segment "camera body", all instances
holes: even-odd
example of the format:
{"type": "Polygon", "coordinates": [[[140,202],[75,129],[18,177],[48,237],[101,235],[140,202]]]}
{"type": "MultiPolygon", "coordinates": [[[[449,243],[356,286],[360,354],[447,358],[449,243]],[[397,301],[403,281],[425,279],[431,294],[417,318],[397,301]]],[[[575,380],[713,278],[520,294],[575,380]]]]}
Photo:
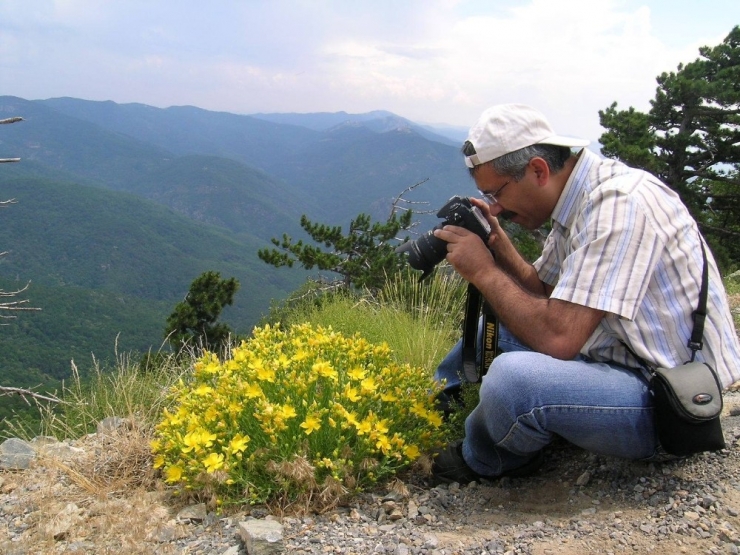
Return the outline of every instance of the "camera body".
{"type": "Polygon", "coordinates": [[[468,197],[453,196],[437,213],[437,217],[445,220],[415,240],[410,240],[396,248],[396,253],[408,253],[408,260],[411,267],[417,270],[423,270],[420,281],[427,277],[438,263],[445,259],[447,252],[446,242],[434,236],[434,231],[448,225],[453,225],[462,227],[476,234],[487,244],[491,231],[489,224],[479,209],[473,205],[468,197]]]}

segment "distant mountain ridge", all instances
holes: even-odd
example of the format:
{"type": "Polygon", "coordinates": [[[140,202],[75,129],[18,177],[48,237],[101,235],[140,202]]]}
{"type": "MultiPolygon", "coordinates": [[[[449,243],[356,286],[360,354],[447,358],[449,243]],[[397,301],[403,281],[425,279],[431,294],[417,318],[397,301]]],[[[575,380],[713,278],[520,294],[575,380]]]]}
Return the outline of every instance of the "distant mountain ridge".
{"type": "Polygon", "coordinates": [[[343,111],[331,113],[264,113],[250,114],[255,118],[282,124],[295,125],[318,131],[324,131],[341,126],[363,126],[377,132],[382,132],[407,129],[415,132],[426,139],[457,147],[458,143],[455,137],[451,137],[430,126],[419,125],[390,112],[378,110],[360,114],[350,114],[343,111]]]}
{"type": "MultiPolygon", "coordinates": [[[[383,110],[361,115],[319,114],[267,119],[190,107],[156,108],[140,104],[121,104],[66,98],[30,101],[7,96],[0,97],[0,117],[22,116],[25,121],[0,128],[0,157],[21,157],[21,163],[0,165],[0,200],[15,198],[19,203],[0,213],[5,233],[0,249],[12,252],[0,261],[0,282],[7,287],[30,280],[46,300],[44,315],[25,314],[0,331],[0,352],[5,354],[0,376],[23,376],[31,380],[45,374],[61,377],[71,358],[109,351],[119,332],[123,349],[159,348],[165,315],[183,297],[191,280],[209,268],[238,279],[242,287],[225,316],[238,332],[247,333],[273,301],[283,298],[306,278],[305,271],[273,268],[260,261],[255,252],[283,233],[303,238],[298,222],[302,213],[317,222],[344,226],[361,211],[381,220],[389,215],[392,201],[404,190],[421,181],[425,183],[404,196],[418,210],[436,211],[450,196],[474,190],[457,148],[413,123],[383,110]],[[80,326],[54,324],[73,321],[75,308],[61,301],[69,297],[90,305],[88,310],[80,312],[80,326]],[[134,312],[141,329],[132,330],[134,312]]],[[[421,233],[437,220],[432,216],[422,216],[421,233]]]]}

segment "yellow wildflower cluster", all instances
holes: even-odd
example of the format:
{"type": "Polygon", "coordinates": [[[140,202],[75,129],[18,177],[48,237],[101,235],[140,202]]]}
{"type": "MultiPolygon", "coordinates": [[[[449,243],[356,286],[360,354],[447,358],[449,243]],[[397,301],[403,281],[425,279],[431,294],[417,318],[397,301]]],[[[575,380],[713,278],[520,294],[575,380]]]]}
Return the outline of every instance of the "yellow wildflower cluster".
{"type": "MultiPolygon", "coordinates": [[[[269,471],[277,463],[303,458],[313,466],[313,484],[321,484],[328,476],[351,489],[361,487],[396,472],[443,441],[442,418],[433,405],[437,387],[425,371],[395,362],[387,345],[373,345],[358,336],[348,337],[330,329],[303,324],[285,330],[273,325],[255,329],[251,338],[233,349],[229,358],[222,362],[214,354],[207,354],[195,364],[191,381],[182,381],[173,389],[173,409],[165,411],[152,445],[156,467],[162,468],[166,481],[196,490],[209,485],[231,501],[243,501],[262,502],[277,492],[290,495],[290,481],[269,471]]],[[[296,492],[307,485],[295,483],[296,492]]]]}

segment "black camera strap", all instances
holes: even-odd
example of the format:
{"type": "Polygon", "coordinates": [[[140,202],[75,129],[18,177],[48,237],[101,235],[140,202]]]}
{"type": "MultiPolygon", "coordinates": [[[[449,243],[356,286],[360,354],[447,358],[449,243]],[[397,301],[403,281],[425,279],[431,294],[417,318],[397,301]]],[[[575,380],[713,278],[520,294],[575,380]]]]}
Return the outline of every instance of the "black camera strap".
{"type": "Polygon", "coordinates": [[[468,284],[462,343],[463,374],[466,381],[472,383],[477,383],[487,371],[495,356],[498,342],[498,321],[490,306],[477,289],[472,284],[468,284]],[[483,337],[480,366],[476,367],[476,346],[478,331],[478,319],[482,314],[483,337]]]}

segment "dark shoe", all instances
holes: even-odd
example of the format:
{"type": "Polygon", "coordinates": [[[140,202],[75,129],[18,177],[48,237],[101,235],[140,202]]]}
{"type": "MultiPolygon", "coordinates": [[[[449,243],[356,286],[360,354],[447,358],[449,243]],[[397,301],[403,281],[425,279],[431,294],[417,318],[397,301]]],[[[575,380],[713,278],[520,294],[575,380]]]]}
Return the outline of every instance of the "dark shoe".
{"type": "Polygon", "coordinates": [[[462,448],[463,440],[459,439],[450,443],[445,447],[439,450],[433,460],[432,471],[434,477],[440,481],[448,483],[456,482],[460,484],[465,484],[483,479],[492,480],[503,477],[521,477],[528,476],[536,472],[543,465],[544,457],[542,451],[538,452],[533,459],[522,466],[505,472],[497,476],[486,476],[478,474],[467,465],[462,455],[462,448]]]}

